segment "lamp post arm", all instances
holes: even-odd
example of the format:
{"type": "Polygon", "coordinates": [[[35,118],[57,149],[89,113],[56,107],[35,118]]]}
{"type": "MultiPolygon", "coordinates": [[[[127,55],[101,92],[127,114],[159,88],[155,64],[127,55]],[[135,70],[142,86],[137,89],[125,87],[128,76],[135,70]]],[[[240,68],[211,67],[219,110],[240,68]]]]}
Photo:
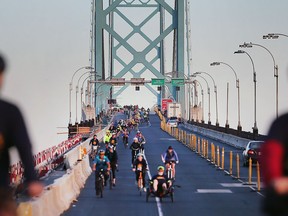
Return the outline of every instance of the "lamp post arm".
{"type": "Polygon", "coordinates": [[[218,62],[225,65],[229,67],[233,72],[235,76],[236,80],[236,88],[239,88],[239,80],[237,74],[232,66],[224,62],[218,62]]]}
{"type": "Polygon", "coordinates": [[[250,42],[251,45],[253,45],[261,47],[265,49],[271,56],[273,60],[274,67],[275,69],[276,65],[274,57],[270,51],[270,50],[265,47],[265,46],[258,44],[252,43],[250,42]]]}

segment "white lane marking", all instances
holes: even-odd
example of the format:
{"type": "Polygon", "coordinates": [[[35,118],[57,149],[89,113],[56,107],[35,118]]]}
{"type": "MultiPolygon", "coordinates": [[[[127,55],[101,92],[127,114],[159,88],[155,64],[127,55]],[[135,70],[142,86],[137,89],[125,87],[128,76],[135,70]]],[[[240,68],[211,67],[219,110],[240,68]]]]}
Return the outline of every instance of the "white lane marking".
{"type": "Polygon", "coordinates": [[[160,138],[160,140],[164,140],[173,141],[177,140],[174,138],[160,138]]]}
{"type": "Polygon", "coordinates": [[[220,183],[221,186],[226,187],[251,187],[249,185],[245,185],[242,183],[220,183]]]}
{"type": "Polygon", "coordinates": [[[197,189],[197,193],[232,193],[232,191],[228,189],[197,189]]]}
{"type": "MultiPolygon", "coordinates": [[[[159,216],[163,216],[163,213],[160,201],[161,200],[157,197],[155,197],[156,202],[157,204],[158,214],[159,216]]],[[[148,161],[146,158],[145,152],[144,154],[144,159],[145,159],[147,163],[148,173],[147,171],[149,178],[150,180],[152,177],[151,175],[149,166],[148,161]]]]}

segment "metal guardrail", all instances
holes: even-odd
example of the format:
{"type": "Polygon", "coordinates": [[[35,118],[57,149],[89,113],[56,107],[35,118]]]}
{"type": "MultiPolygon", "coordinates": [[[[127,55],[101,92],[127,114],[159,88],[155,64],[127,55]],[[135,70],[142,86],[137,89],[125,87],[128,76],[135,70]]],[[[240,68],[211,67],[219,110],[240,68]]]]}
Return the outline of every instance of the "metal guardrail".
{"type": "Polygon", "coordinates": [[[256,134],[254,134],[250,132],[244,131],[240,131],[236,129],[223,127],[199,122],[192,121],[188,122],[190,121],[186,122],[191,125],[193,125],[204,128],[213,130],[224,133],[240,137],[245,139],[254,140],[264,140],[268,137],[266,135],[256,134]]]}

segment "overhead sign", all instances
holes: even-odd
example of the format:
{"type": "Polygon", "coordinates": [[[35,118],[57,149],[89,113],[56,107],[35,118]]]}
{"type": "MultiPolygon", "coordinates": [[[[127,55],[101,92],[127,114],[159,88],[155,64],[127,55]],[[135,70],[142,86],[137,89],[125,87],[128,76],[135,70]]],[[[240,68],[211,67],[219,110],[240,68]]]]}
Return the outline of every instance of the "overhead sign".
{"type": "Polygon", "coordinates": [[[146,78],[131,78],[131,85],[135,85],[139,86],[140,85],[144,85],[145,79],[146,78]]]}
{"type": "Polygon", "coordinates": [[[125,85],[125,78],[112,78],[111,80],[111,84],[117,86],[121,86],[125,85]]]}
{"type": "Polygon", "coordinates": [[[117,103],[116,99],[108,99],[108,104],[116,104],[117,103]]]}
{"type": "Polygon", "coordinates": [[[171,80],[171,84],[174,86],[183,86],[185,83],[184,78],[172,78],[171,80]]]}
{"type": "Polygon", "coordinates": [[[168,98],[164,98],[163,100],[162,98],[161,109],[164,110],[162,111],[167,110],[167,105],[168,103],[172,103],[174,101],[172,99],[168,98]]]}
{"type": "Polygon", "coordinates": [[[165,85],[165,80],[163,79],[157,78],[153,78],[151,79],[151,83],[152,85],[156,85],[160,86],[165,85]]]}

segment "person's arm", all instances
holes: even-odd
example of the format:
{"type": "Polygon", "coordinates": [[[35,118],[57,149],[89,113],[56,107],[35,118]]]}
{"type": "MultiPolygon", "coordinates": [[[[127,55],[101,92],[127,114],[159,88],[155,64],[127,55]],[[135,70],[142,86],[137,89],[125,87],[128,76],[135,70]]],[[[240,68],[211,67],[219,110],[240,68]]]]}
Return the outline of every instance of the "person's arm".
{"type": "Polygon", "coordinates": [[[173,150],[175,155],[176,163],[179,163],[179,160],[177,152],[174,150],[173,150]]]}
{"type": "Polygon", "coordinates": [[[261,163],[262,171],[264,179],[264,184],[268,185],[272,184],[272,181],[283,176],[283,165],[284,149],[283,145],[276,140],[267,140],[263,145],[261,151],[261,163]]]}
{"type": "Polygon", "coordinates": [[[38,178],[36,172],[34,168],[34,162],[32,152],[32,146],[30,141],[25,123],[23,117],[21,113],[17,107],[13,107],[14,111],[14,112],[11,117],[11,123],[12,129],[11,133],[9,132],[12,139],[12,142],[16,147],[19,153],[22,162],[24,166],[24,175],[28,184],[28,192],[30,196],[39,196],[43,190],[43,185],[38,180],[38,178]]]}
{"type": "Polygon", "coordinates": [[[163,164],[165,161],[165,160],[167,153],[165,151],[161,156],[163,164]]]}
{"type": "Polygon", "coordinates": [[[110,161],[108,159],[107,163],[107,167],[108,165],[107,170],[109,171],[111,167],[110,165],[110,161]]]}
{"type": "Polygon", "coordinates": [[[95,171],[96,171],[96,163],[93,163],[93,167],[92,170],[95,171]]]}
{"type": "Polygon", "coordinates": [[[143,160],[144,162],[144,171],[147,170],[148,170],[147,162],[144,158],[143,160]]]}

